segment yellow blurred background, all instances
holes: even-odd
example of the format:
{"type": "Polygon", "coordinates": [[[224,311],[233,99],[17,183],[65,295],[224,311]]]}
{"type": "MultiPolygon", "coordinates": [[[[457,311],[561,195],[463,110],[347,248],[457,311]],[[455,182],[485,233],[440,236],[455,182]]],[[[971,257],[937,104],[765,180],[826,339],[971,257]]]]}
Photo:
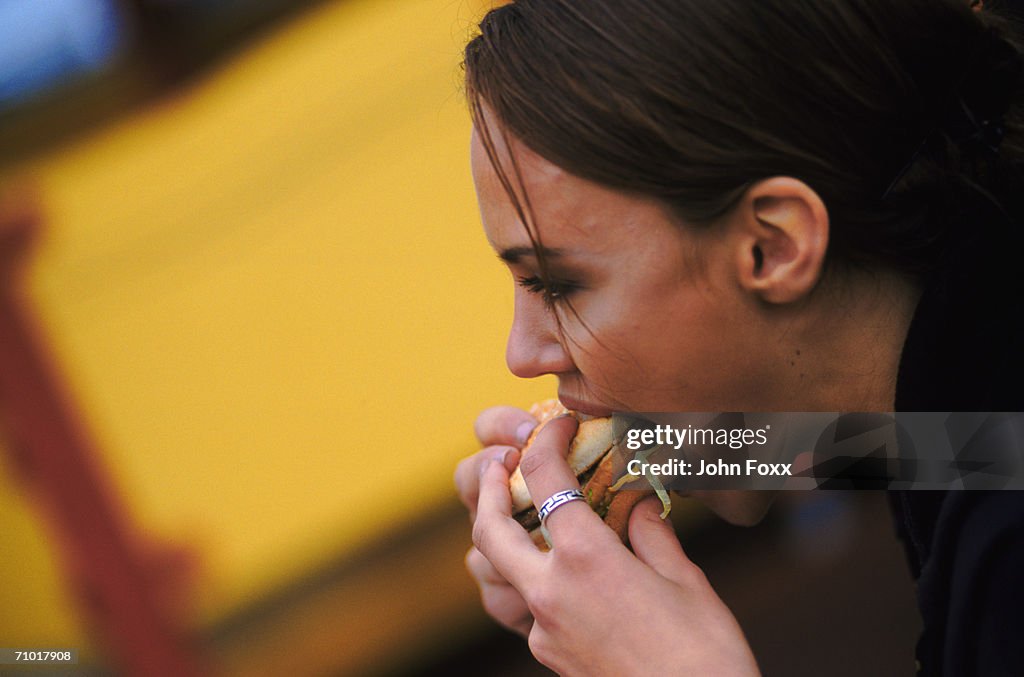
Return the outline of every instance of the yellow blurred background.
{"type": "MultiPolygon", "coordinates": [[[[510,315],[508,280],[480,232],[468,164],[469,118],[460,92],[460,51],[487,3],[467,0],[346,0],[319,4],[280,24],[196,79],[111,121],[3,167],[5,180],[31,180],[40,198],[43,228],[25,278],[29,302],[130,516],[149,536],[193,550],[199,561],[191,614],[195,628],[215,628],[311,573],[346,560],[452,508],[451,474],[458,459],[474,450],[471,422],[481,407],[501,402],[524,404],[550,394],[553,383],[519,383],[504,369],[503,342],[510,315]]],[[[8,469],[0,487],[0,608],[20,611],[0,614],[0,646],[73,645],[102,664],[65,588],[41,517],[8,469]]],[[[451,595],[475,595],[458,559],[436,572],[409,549],[385,587],[399,597],[426,577],[444,577],[433,596],[420,591],[423,618],[404,618],[416,610],[357,598],[333,620],[343,628],[348,614],[374,629],[377,642],[429,623],[456,622],[477,611],[451,595]]],[[[256,650],[250,645],[223,659],[239,674],[253,674],[256,650]]],[[[340,640],[332,651],[361,659],[358,637],[340,640]]]]}

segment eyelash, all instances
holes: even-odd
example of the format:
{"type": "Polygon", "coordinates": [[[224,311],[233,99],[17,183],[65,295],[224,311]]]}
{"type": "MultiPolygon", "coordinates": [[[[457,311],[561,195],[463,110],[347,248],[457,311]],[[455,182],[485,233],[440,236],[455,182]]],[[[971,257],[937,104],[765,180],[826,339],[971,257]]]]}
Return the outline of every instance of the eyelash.
{"type": "Polygon", "coordinates": [[[517,284],[529,292],[535,294],[542,295],[546,304],[553,305],[557,302],[564,299],[579,289],[579,285],[572,281],[553,281],[546,283],[537,276],[523,276],[517,278],[517,284]]]}

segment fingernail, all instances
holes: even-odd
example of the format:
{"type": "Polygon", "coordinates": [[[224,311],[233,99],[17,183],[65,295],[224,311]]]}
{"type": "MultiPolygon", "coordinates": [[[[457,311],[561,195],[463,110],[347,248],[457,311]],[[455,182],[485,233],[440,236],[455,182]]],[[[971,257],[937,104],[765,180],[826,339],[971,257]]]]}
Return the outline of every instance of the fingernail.
{"type": "Polygon", "coordinates": [[[553,421],[568,419],[572,420],[578,424],[578,420],[574,414],[570,413],[566,413],[556,417],[553,421]]]}
{"type": "Polygon", "coordinates": [[[516,430],[516,439],[520,445],[525,444],[530,435],[537,425],[536,421],[528,421],[520,424],[516,430]]]}
{"type": "Polygon", "coordinates": [[[485,473],[492,463],[499,463],[504,464],[509,455],[514,450],[507,448],[502,450],[498,450],[493,453],[482,463],[479,471],[481,478],[485,473]]]}
{"type": "Polygon", "coordinates": [[[518,464],[518,451],[513,448],[508,448],[499,460],[505,467],[508,472],[513,473],[518,464]]]}

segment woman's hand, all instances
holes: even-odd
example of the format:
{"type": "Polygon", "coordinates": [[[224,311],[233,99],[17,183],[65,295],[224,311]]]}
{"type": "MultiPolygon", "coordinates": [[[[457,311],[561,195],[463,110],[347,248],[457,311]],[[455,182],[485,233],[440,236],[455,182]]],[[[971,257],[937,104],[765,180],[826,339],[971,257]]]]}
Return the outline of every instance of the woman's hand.
{"type": "Polygon", "coordinates": [[[478,416],[474,424],[474,429],[476,436],[483,448],[474,455],[464,459],[457,466],[454,478],[459,497],[469,510],[471,521],[475,521],[481,468],[489,461],[495,459],[505,459],[511,472],[518,463],[518,453],[538,423],[532,415],[521,409],[510,406],[496,406],[485,410],[478,416]]]}
{"type": "MultiPolygon", "coordinates": [[[[546,522],[553,550],[540,553],[524,529],[512,519],[507,458],[492,452],[476,461],[479,479],[473,539],[478,555],[471,551],[467,561],[482,590],[485,607],[498,621],[527,635],[535,658],[560,674],[577,675],[671,674],[686,675],[758,675],[757,665],[735,619],[710,586],[700,569],[685,556],[671,527],[659,518],[660,502],[650,499],[640,502],[630,518],[629,533],[635,556],[582,500],[555,509],[546,522]]],[[[580,487],[565,461],[565,451],[577,424],[568,416],[546,425],[522,465],[523,476],[537,506],[555,492],[580,487]]]]}
{"type": "MultiPolygon", "coordinates": [[[[489,408],[481,413],[474,425],[476,435],[483,448],[477,453],[460,462],[455,472],[455,482],[460,498],[469,511],[471,522],[476,520],[481,470],[495,459],[511,473],[519,463],[519,451],[538,422],[525,410],[507,406],[489,408]]],[[[500,624],[524,637],[528,635],[533,623],[533,618],[523,598],[476,548],[472,546],[466,556],[466,566],[480,587],[483,607],[500,624]]]]}

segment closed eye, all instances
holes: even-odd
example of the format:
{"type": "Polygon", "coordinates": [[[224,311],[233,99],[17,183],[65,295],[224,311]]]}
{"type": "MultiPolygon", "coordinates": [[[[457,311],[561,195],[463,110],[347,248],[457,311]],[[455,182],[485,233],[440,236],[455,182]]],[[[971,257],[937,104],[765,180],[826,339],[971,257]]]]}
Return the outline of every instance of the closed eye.
{"type": "Polygon", "coordinates": [[[574,292],[580,289],[580,284],[570,280],[550,280],[546,282],[537,276],[522,276],[517,278],[517,282],[521,287],[534,294],[542,295],[546,305],[553,305],[557,302],[564,299],[574,292]]]}

